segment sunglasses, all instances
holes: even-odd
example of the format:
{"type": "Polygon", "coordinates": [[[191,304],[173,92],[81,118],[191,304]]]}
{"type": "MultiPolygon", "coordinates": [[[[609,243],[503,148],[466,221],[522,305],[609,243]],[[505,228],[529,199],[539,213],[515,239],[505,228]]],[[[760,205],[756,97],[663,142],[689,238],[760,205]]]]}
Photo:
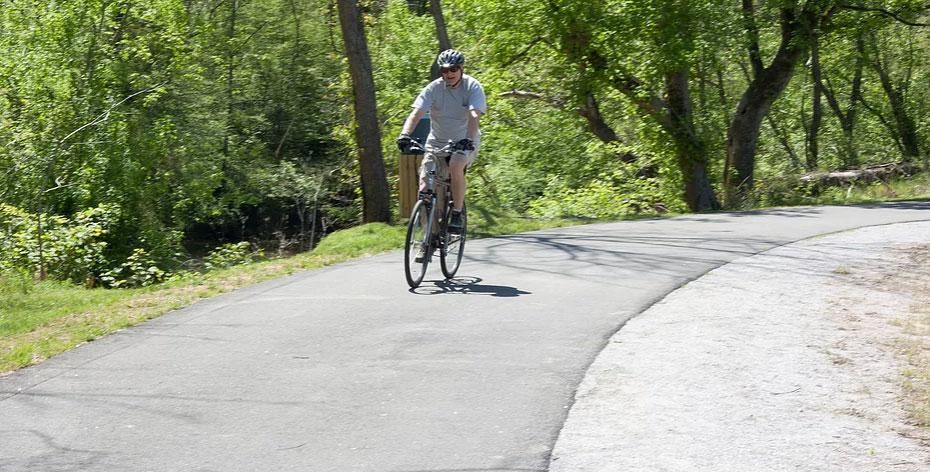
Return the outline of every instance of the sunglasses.
{"type": "Polygon", "coordinates": [[[440,68],[440,72],[444,74],[447,73],[455,73],[461,70],[461,67],[457,65],[452,65],[454,66],[446,67],[442,67],[440,68]]]}

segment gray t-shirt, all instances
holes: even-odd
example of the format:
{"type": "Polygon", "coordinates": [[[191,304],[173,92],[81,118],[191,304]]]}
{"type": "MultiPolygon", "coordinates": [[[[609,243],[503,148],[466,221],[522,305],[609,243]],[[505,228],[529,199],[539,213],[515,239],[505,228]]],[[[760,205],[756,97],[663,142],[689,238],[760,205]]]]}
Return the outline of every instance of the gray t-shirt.
{"type": "MultiPolygon", "coordinates": [[[[450,140],[457,141],[466,137],[468,117],[471,110],[477,110],[482,114],[487,112],[486,98],[483,88],[479,82],[471,76],[463,74],[460,84],[455,88],[448,88],[441,78],[429,83],[416,98],[413,104],[413,108],[429,112],[431,128],[427,143],[429,147],[442,147],[450,140]]],[[[476,148],[480,142],[480,133],[474,140],[476,148]]]]}

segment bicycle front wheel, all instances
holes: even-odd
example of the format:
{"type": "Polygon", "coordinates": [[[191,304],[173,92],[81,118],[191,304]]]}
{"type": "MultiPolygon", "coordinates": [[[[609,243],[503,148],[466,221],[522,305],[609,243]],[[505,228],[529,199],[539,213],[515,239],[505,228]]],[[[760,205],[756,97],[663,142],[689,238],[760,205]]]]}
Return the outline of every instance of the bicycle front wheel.
{"type": "Polygon", "coordinates": [[[428,207],[422,199],[415,204],[409,220],[405,244],[405,276],[410,288],[417,288],[423,280],[429,261],[431,251],[429,234],[428,207]],[[419,255],[421,261],[416,261],[419,255]]]}
{"type": "MultiPolygon", "coordinates": [[[[440,259],[442,271],[445,277],[449,279],[453,278],[460,266],[464,250],[467,232],[467,211],[463,205],[462,214],[462,231],[458,234],[449,233],[447,223],[443,224],[443,244],[440,253],[440,259]]],[[[444,221],[448,222],[451,215],[451,208],[447,209],[444,221]]]]}

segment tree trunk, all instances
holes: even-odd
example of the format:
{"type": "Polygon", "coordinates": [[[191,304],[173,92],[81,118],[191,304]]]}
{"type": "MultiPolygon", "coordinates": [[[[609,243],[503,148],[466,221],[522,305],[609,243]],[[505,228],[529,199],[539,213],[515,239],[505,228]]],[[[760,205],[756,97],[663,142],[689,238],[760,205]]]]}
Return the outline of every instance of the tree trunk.
{"type": "MultiPolygon", "coordinates": [[[[798,169],[800,166],[800,161],[797,153],[793,148],[790,141],[790,134],[782,128],[771,114],[766,114],[766,120],[787,154],[789,158],[790,165],[792,169],[798,169]]],[[[739,63],[747,82],[752,82],[752,76],[744,63],[739,63]]],[[[724,168],[724,175],[728,175],[728,166],[729,162],[727,161],[724,168]]],[[[729,126],[730,120],[729,113],[727,113],[725,127],[729,126]]],[[[805,121],[802,105],[801,116],[801,122],[803,126],[805,121]]],[[[726,105],[726,101],[721,100],[722,104],[726,105]]],[[[804,131],[807,132],[806,126],[804,131]]]]}
{"type": "Polygon", "coordinates": [[[619,138],[614,129],[607,124],[600,112],[598,101],[592,92],[588,92],[579,108],[578,113],[587,121],[589,130],[599,139],[605,143],[620,142],[619,138]]]}
{"type": "Polygon", "coordinates": [[[694,125],[687,68],[667,74],[666,79],[666,93],[670,118],[671,131],[676,143],[676,156],[679,167],[685,181],[685,200],[690,210],[694,212],[720,210],[720,205],[712,188],[707,173],[708,157],[706,147],[696,132],[694,125]]]}
{"type": "Polygon", "coordinates": [[[843,159],[845,167],[850,168],[858,165],[859,157],[853,134],[855,125],[857,106],[861,99],[862,74],[864,66],[864,41],[861,34],[857,39],[857,58],[851,85],[849,104],[846,113],[842,110],[834,91],[828,80],[825,81],[823,91],[829,105],[840,122],[844,137],[844,146],[843,159]]]}
{"type": "Polygon", "coordinates": [[[843,129],[847,147],[847,166],[859,165],[859,156],[853,133],[856,121],[858,105],[861,101],[862,91],[862,78],[864,66],[864,41],[861,34],[857,39],[857,46],[859,53],[857,56],[855,69],[850,96],[850,100],[846,115],[847,118],[843,124],[843,129]]]}
{"type": "Polygon", "coordinates": [[[807,50],[808,45],[805,37],[816,23],[813,13],[805,10],[800,20],[792,8],[783,8],[781,15],[782,38],[780,46],[771,64],[754,77],[739,102],[735,114],[728,130],[726,146],[728,171],[724,177],[726,206],[735,207],[742,203],[754,186],[754,174],[755,156],[761,125],[771,106],[785,89],[799,60],[807,50]]]}
{"type": "Polygon", "coordinates": [[[438,0],[430,0],[429,5],[429,10],[433,15],[433,22],[436,23],[436,37],[439,41],[439,51],[441,52],[447,49],[452,49],[452,41],[449,40],[449,33],[446,29],[446,20],[442,13],[442,3],[438,0]]]}
{"type": "Polygon", "coordinates": [[[337,5],[353,89],[354,105],[356,124],[356,142],[359,148],[359,156],[363,202],[363,222],[389,222],[391,214],[385,167],[381,151],[381,136],[377,115],[375,92],[371,61],[365,36],[364,26],[356,0],[338,0],[337,5]]]}
{"type": "MultiPolygon", "coordinates": [[[[228,158],[230,153],[230,138],[233,128],[234,104],[233,106],[234,96],[235,50],[233,46],[235,38],[239,3],[238,0],[231,0],[230,7],[230,13],[227,25],[227,54],[226,87],[227,115],[226,126],[223,139],[223,155],[228,158]]],[[[226,160],[223,160],[223,170],[225,171],[226,160]]]]}
{"type": "Polygon", "coordinates": [[[452,44],[449,38],[445,22],[442,8],[440,0],[430,0],[430,9],[436,26],[437,36],[439,43],[440,51],[446,50],[452,48],[452,44]]]}
{"type": "Polygon", "coordinates": [[[892,111],[892,116],[900,138],[904,160],[908,162],[919,162],[921,158],[921,151],[914,118],[908,113],[903,95],[893,82],[887,67],[882,63],[875,36],[871,34],[871,52],[869,62],[878,75],[883,89],[889,101],[892,111]]]}
{"type": "MultiPolygon", "coordinates": [[[[440,0],[430,0],[430,11],[434,19],[439,47],[439,52],[447,50],[453,47],[448,35],[440,0]]],[[[439,69],[436,60],[432,62],[430,79],[432,80],[439,77],[439,69]]]]}
{"type": "Polygon", "coordinates": [[[706,146],[699,137],[694,127],[691,101],[688,82],[687,68],[666,74],[666,101],[656,96],[643,96],[641,92],[642,83],[637,77],[616,77],[612,85],[632,101],[643,116],[651,117],[671,136],[675,144],[677,160],[685,182],[684,197],[686,203],[692,211],[703,211],[716,210],[721,208],[710,184],[707,167],[708,161],[706,146]]]}
{"type": "Polygon", "coordinates": [[[764,65],[761,58],[759,32],[757,24],[755,21],[755,9],[754,0],[742,0],[741,4],[743,25],[745,30],[748,53],[754,77],[760,76],[764,70],[764,65]]]}
{"type": "Polygon", "coordinates": [[[772,130],[778,138],[782,146],[789,157],[789,161],[792,169],[798,169],[800,166],[800,162],[797,154],[791,145],[789,133],[779,126],[776,120],[769,114],[766,118],[772,130]]]}
{"type": "Polygon", "coordinates": [[[823,85],[819,57],[819,39],[816,32],[811,37],[811,51],[810,55],[811,65],[811,72],[813,84],[812,109],[812,114],[807,136],[807,148],[806,165],[809,171],[817,168],[819,164],[819,133],[822,121],[822,107],[823,85]]]}

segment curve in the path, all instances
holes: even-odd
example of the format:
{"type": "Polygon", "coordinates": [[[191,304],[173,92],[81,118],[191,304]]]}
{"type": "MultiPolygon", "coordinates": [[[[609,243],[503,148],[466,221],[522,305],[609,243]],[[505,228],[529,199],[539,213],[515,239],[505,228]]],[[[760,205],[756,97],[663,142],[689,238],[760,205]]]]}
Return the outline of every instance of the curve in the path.
{"type": "Polygon", "coordinates": [[[870,225],[930,219],[930,203],[903,203],[853,207],[801,208],[590,225],[469,242],[459,277],[447,284],[432,266],[421,289],[407,291],[399,252],[300,274],[208,300],[79,348],[39,365],[0,379],[0,470],[103,470],[522,471],[542,471],[587,367],[609,339],[627,320],[679,286],[730,260],[817,234],[870,225]]]}

